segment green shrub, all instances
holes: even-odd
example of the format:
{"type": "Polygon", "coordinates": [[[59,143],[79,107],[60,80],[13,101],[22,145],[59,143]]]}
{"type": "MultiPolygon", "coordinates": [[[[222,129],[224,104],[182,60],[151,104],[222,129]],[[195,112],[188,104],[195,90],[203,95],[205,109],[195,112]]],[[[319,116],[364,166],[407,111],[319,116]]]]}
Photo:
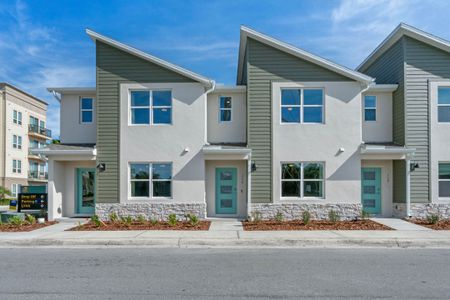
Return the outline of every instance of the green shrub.
{"type": "Polygon", "coordinates": [[[437,224],[440,220],[440,216],[437,214],[432,214],[427,216],[427,221],[429,224],[433,224],[433,225],[437,224]]]}
{"type": "Polygon", "coordinates": [[[337,223],[340,219],[340,216],[338,212],[334,210],[330,210],[328,214],[329,221],[333,223],[337,223]]]}
{"type": "Polygon", "coordinates": [[[151,221],[150,221],[153,226],[157,225],[159,221],[158,220],[157,218],[152,218],[151,221]]]}
{"type": "Polygon", "coordinates": [[[282,222],[284,220],[284,216],[282,212],[277,212],[277,214],[275,216],[275,221],[278,222],[282,222]]]}
{"type": "Polygon", "coordinates": [[[125,216],[121,218],[121,221],[123,224],[128,226],[132,224],[133,220],[132,216],[125,216]]]}
{"type": "Polygon", "coordinates": [[[193,214],[188,214],[187,216],[189,220],[189,222],[192,226],[196,226],[199,222],[199,219],[197,215],[193,214]]]}
{"type": "Polygon", "coordinates": [[[33,215],[29,214],[26,214],[25,217],[26,222],[28,222],[30,224],[34,224],[36,223],[36,219],[33,215]]]}
{"type": "Polygon", "coordinates": [[[311,219],[311,215],[309,211],[304,211],[302,214],[302,220],[304,225],[310,224],[309,223],[311,219]]]}
{"type": "Polygon", "coordinates": [[[98,215],[93,215],[91,218],[91,222],[97,227],[99,227],[103,225],[103,223],[100,219],[98,215]]]}
{"type": "Polygon", "coordinates": [[[178,222],[177,217],[175,214],[169,214],[168,219],[168,224],[171,226],[175,226],[177,223],[178,222]]]}
{"type": "Polygon", "coordinates": [[[25,222],[24,221],[20,216],[11,216],[13,217],[9,218],[9,223],[15,226],[20,226],[24,225],[25,222]]]}
{"type": "Polygon", "coordinates": [[[115,212],[111,212],[109,215],[109,218],[112,223],[116,223],[119,222],[119,218],[117,214],[115,212]]]}
{"type": "Polygon", "coordinates": [[[140,215],[137,217],[137,221],[142,224],[146,222],[147,221],[145,216],[144,215],[140,215]]]}
{"type": "Polygon", "coordinates": [[[261,212],[257,211],[253,211],[252,214],[252,221],[255,222],[260,222],[262,220],[262,216],[261,212]]]}
{"type": "Polygon", "coordinates": [[[362,210],[361,211],[361,220],[366,220],[370,218],[370,213],[366,212],[368,211],[362,210]]]}

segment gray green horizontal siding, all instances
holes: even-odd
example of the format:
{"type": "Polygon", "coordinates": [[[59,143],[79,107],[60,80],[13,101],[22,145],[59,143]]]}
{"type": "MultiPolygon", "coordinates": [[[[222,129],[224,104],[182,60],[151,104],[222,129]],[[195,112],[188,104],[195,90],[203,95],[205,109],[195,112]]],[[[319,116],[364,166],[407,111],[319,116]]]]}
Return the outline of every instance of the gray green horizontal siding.
{"type": "Polygon", "coordinates": [[[272,82],[285,82],[289,81],[296,82],[319,81],[349,81],[350,79],[334,72],[271,47],[249,38],[247,43],[246,56],[247,101],[248,107],[247,111],[248,133],[248,145],[252,150],[252,160],[256,162],[257,166],[257,170],[252,173],[252,182],[251,180],[252,191],[251,201],[254,203],[267,203],[272,201],[272,114],[272,82]]]}
{"type": "MultiPolygon", "coordinates": [[[[404,68],[404,39],[402,38],[370,65],[367,69],[361,70],[368,75],[376,78],[376,82],[379,84],[390,84],[394,83],[398,84],[398,88],[393,94],[393,142],[400,145],[405,145],[405,91],[404,68]]],[[[400,202],[404,202],[406,198],[406,175],[404,162],[398,161],[394,161],[393,168],[393,201],[398,203],[400,202]]]]}
{"type": "Polygon", "coordinates": [[[430,168],[429,164],[430,156],[429,134],[430,130],[429,125],[429,91],[428,84],[431,79],[450,79],[450,54],[441,50],[406,36],[405,41],[405,57],[406,105],[406,145],[416,148],[415,161],[419,163],[420,168],[411,173],[411,202],[419,203],[431,201],[430,188],[430,168]]]}
{"type": "Polygon", "coordinates": [[[188,82],[192,82],[192,80],[154,64],[98,41],[96,43],[96,68],[97,90],[97,108],[96,112],[97,128],[97,163],[106,163],[106,171],[98,174],[97,181],[97,196],[96,201],[99,203],[115,203],[120,202],[119,196],[120,152],[120,88],[120,83],[147,83],[188,82]]]}

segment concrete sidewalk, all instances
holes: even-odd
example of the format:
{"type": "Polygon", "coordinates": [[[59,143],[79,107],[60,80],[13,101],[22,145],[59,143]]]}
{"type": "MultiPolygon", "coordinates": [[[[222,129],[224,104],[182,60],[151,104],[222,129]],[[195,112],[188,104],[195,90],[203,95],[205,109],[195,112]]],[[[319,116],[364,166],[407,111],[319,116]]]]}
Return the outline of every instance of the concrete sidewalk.
{"type": "Polygon", "coordinates": [[[0,233],[0,247],[100,247],[105,246],[128,247],[166,247],[189,248],[301,248],[309,247],[322,248],[371,248],[375,247],[390,248],[450,248],[450,231],[397,230],[387,231],[244,231],[235,223],[230,223],[228,227],[217,223],[210,231],[86,231],[63,231],[66,229],[77,225],[75,221],[69,221],[26,233],[0,233]]]}

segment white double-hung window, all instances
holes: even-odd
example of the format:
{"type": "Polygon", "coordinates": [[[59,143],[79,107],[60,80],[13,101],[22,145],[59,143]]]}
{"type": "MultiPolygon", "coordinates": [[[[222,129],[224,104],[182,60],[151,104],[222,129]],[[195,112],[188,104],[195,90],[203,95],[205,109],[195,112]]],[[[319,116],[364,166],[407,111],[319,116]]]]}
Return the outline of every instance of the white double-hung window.
{"type": "Polygon", "coordinates": [[[172,197],[172,163],[135,163],[130,163],[129,167],[130,179],[130,196],[133,198],[168,198],[172,197]]]}
{"type": "Polygon", "coordinates": [[[281,123],[323,123],[324,117],[324,96],[323,89],[304,88],[300,89],[294,88],[281,88],[281,123]]]}
{"type": "Polygon", "coordinates": [[[449,123],[450,121],[450,87],[439,87],[438,90],[438,101],[437,105],[438,113],[438,122],[443,123],[449,123]]]}
{"type": "Polygon", "coordinates": [[[364,97],[364,121],[368,122],[372,121],[376,121],[376,117],[377,113],[376,114],[377,104],[377,100],[376,96],[373,96],[367,95],[365,96],[364,97]]]}
{"type": "Polygon", "coordinates": [[[21,160],[19,160],[13,159],[12,166],[12,172],[15,173],[21,173],[21,165],[22,167],[21,163],[21,160]]]}
{"type": "Polygon", "coordinates": [[[20,125],[22,125],[22,112],[15,110],[13,110],[13,123],[20,125]]]}
{"type": "Polygon", "coordinates": [[[281,164],[281,197],[284,198],[324,198],[324,163],[320,162],[287,162],[281,164]]]}
{"type": "Polygon", "coordinates": [[[232,98],[228,96],[220,96],[219,99],[219,118],[220,122],[231,122],[232,120],[232,98]]]}
{"type": "Polygon", "coordinates": [[[95,99],[91,98],[84,97],[80,99],[80,123],[84,124],[88,124],[93,122],[93,115],[94,117],[93,109],[94,103],[93,105],[94,100],[95,99]]]}
{"type": "Polygon", "coordinates": [[[130,124],[135,125],[150,124],[154,125],[159,124],[172,124],[172,92],[169,90],[130,90],[130,124]]]}
{"type": "Polygon", "coordinates": [[[12,144],[13,148],[18,149],[22,149],[22,138],[21,136],[13,135],[13,139],[12,144]]]}
{"type": "Polygon", "coordinates": [[[450,162],[446,163],[441,162],[438,167],[439,171],[438,169],[439,175],[438,173],[439,186],[438,191],[439,189],[439,198],[446,198],[450,199],[450,162]]]}

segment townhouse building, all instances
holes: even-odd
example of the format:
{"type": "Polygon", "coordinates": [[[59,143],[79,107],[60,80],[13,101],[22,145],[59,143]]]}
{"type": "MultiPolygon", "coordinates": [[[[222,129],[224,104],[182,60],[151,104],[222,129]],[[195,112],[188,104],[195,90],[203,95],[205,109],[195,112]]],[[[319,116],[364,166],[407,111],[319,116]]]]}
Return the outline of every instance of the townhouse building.
{"type": "Polygon", "coordinates": [[[171,212],[182,218],[187,214],[195,214],[201,217],[245,217],[255,215],[265,218],[274,218],[279,211],[288,219],[299,218],[306,209],[316,218],[327,218],[330,210],[337,211],[343,219],[357,218],[363,209],[371,214],[386,216],[425,216],[434,212],[450,218],[450,43],[406,24],[400,24],[357,69],[353,70],[246,27],[241,27],[238,59],[237,82],[235,86],[218,85],[212,80],[90,30],[86,32],[96,45],[96,87],[49,87],[61,103],[61,144],[34,151],[49,157],[49,219],[95,214],[106,220],[111,211],[121,215],[144,215],[148,218],[166,218],[171,212]]]}
{"type": "Polygon", "coordinates": [[[13,198],[20,192],[22,186],[47,185],[47,162],[45,157],[40,154],[35,154],[30,151],[34,148],[44,148],[51,137],[51,131],[46,128],[46,115],[48,104],[37,98],[7,83],[0,83],[0,185],[10,190],[13,198]]]}

